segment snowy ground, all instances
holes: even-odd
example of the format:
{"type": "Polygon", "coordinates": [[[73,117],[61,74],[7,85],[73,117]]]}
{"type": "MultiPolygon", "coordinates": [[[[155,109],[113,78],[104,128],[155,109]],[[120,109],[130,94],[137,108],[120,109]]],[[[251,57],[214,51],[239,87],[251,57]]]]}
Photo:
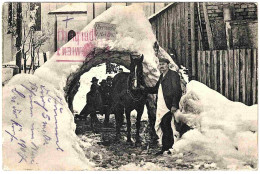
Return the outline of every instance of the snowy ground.
{"type": "MultiPolygon", "coordinates": [[[[162,170],[166,171],[171,170],[215,170],[219,169],[212,159],[206,159],[199,156],[191,152],[177,153],[170,155],[165,154],[160,156],[154,155],[159,151],[161,147],[157,145],[155,146],[149,146],[149,140],[148,125],[147,121],[141,121],[141,127],[142,147],[135,147],[134,145],[130,145],[126,143],[126,126],[125,124],[121,130],[122,136],[120,143],[114,143],[115,135],[114,122],[114,116],[111,116],[110,122],[111,124],[110,128],[103,128],[102,125],[97,128],[94,134],[90,129],[89,118],[85,121],[76,121],[79,136],[81,140],[80,147],[84,150],[85,155],[89,160],[95,164],[97,170],[154,170],[152,171],[162,170]]],[[[135,116],[131,116],[132,128],[132,138],[135,134],[135,116]]],[[[104,117],[99,115],[98,118],[102,124],[104,117]]]]}

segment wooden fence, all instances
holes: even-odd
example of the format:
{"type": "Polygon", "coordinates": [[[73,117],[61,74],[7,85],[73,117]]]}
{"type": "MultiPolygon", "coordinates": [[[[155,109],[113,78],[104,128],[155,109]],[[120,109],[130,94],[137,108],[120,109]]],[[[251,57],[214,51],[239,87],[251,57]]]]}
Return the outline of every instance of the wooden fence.
{"type": "Polygon", "coordinates": [[[199,81],[205,84],[209,87],[219,92],[230,100],[243,102],[248,105],[256,104],[258,99],[257,97],[258,81],[257,70],[258,68],[257,49],[236,49],[232,50],[224,50],[202,51],[197,51],[197,56],[198,60],[197,67],[198,82],[199,81]]]}

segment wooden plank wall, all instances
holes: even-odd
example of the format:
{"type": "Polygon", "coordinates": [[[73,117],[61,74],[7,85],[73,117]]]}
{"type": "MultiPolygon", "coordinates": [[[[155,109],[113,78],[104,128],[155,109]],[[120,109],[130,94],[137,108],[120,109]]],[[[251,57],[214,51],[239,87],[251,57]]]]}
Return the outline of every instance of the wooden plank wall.
{"type": "Polygon", "coordinates": [[[90,21],[92,20],[102,13],[106,10],[113,6],[121,5],[122,6],[129,6],[133,4],[137,4],[142,6],[144,12],[146,17],[148,17],[159,11],[167,5],[168,3],[150,2],[143,3],[137,2],[136,3],[132,2],[113,2],[96,2],[92,3],[83,3],[87,5],[88,13],[89,14],[88,19],[90,21]]]}
{"type": "Polygon", "coordinates": [[[257,96],[258,94],[257,88],[258,86],[258,79],[257,75],[258,67],[257,65],[258,61],[258,54],[257,49],[235,49],[233,50],[223,50],[201,51],[197,51],[198,62],[197,71],[198,77],[198,81],[202,82],[212,89],[217,91],[229,99],[233,101],[237,101],[242,102],[248,105],[257,104],[258,100],[257,96]]]}
{"type": "Polygon", "coordinates": [[[194,3],[184,2],[180,2],[178,3],[174,3],[165,10],[161,12],[154,17],[150,19],[150,22],[155,35],[160,46],[170,54],[175,54],[177,57],[173,57],[174,61],[179,65],[185,66],[189,71],[189,75],[190,79],[196,79],[196,68],[197,62],[196,47],[195,26],[196,28],[195,21],[195,11],[194,7],[195,7],[194,3]]]}
{"type": "Polygon", "coordinates": [[[257,65],[258,61],[257,57],[258,53],[256,49],[245,49],[223,50],[216,50],[198,51],[198,43],[196,33],[197,28],[196,9],[196,3],[182,2],[174,3],[166,9],[162,11],[150,20],[152,27],[160,46],[166,50],[170,54],[175,53],[177,57],[173,57],[174,61],[179,65],[182,65],[188,68],[190,80],[195,79],[205,84],[233,101],[239,101],[248,105],[257,104],[258,86],[257,65]]]}

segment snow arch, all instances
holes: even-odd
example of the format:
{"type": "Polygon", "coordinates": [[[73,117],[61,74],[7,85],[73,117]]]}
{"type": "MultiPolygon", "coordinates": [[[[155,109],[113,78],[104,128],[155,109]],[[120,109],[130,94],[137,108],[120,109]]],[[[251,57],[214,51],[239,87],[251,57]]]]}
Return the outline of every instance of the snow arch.
{"type": "Polygon", "coordinates": [[[69,107],[72,112],[73,112],[73,108],[71,107],[70,106],[71,105],[73,101],[77,91],[78,91],[79,86],[76,85],[80,79],[81,75],[82,75],[90,70],[91,68],[106,62],[108,61],[111,63],[115,63],[123,66],[127,68],[129,68],[130,62],[130,54],[134,54],[133,53],[125,52],[105,52],[101,51],[98,53],[92,53],[91,59],[87,59],[78,70],[70,74],[68,78],[67,79],[66,86],[64,87],[65,97],[68,103],[69,103],[69,107]]]}
{"type": "MultiPolygon", "coordinates": [[[[68,87],[73,86],[73,80],[77,79],[78,75],[89,69],[100,62],[110,58],[113,62],[121,64],[127,67],[130,54],[144,54],[144,60],[143,64],[146,86],[153,86],[158,79],[159,73],[157,68],[158,62],[158,58],[155,54],[153,47],[156,39],[152,31],[151,25],[141,9],[137,6],[116,6],[109,9],[96,18],[72,39],[53,55],[45,64],[35,71],[34,75],[26,74],[20,74],[13,77],[3,90],[3,165],[5,169],[21,170],[25,169],[42,170],[73,170],[92,169],[93,165],[85,156],[80,146],[81,142],[75,134],[76,126],[74,122],[74,118],[66,103],[65,96],[68,91],[68,87]],[[116,35],[114,39],[101,39],[87,40],[83,39],[83,34],[93,31],[95,22],[103,22],[116,25],[116,35]],[[71,54],[78,49],[83,49],[79,54],[71,54]]],[[[165,58],[169,59],[173,66],[176,67],[170,56],[164,50],[160,48],[158,55],[165,58]]]]}

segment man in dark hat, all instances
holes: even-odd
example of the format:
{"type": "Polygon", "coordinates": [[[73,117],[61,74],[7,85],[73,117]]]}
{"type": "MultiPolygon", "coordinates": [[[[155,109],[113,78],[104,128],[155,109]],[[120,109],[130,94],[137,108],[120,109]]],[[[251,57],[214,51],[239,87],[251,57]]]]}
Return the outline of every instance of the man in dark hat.
{"type": "Polygon", "coordinates": [[[173,118],[173,114],[176,112],[179,107],[179,102],[182,95],[182,92],[180,82],[180,77],[178,73],[169,69],[169,65],[170,61],[168,59],[162,58],[163,59],[159,59],[159,69],[161,74],[156,86],[152,87],[148,87],[144,89],[148,93],[157,94],[158,92],[158,104],[156,116],[156,120],[155,129],[157,134],[162,140],[162,150],[158,153],[156,154],[161,154],[165,151],[167,151],[173,146],[174,142],[173,131],[171,126],[171,122],[173,118]]]}
{"type": "Polygon", "coordinates": [[[108,76],[106,80],[107,81],[107,85],[112,87],[112,82],[113,78],[110,76],[108,76]]]}
{"type": "Polygon", "coordinates": [[[107,126],[108,126],[109,122],[109,115],[108,110],[112,101],[111,102],[112,85],[113,78],[111,76],[107,76],[106,82],[105,95],[105,102],[104,102],[107,108],[105,110],[105,116],[104,125],[107,126]]]}
{"type": "Polygon", "coordinates": [[[107,80],[103,79],[102,80],[99,84],[101,85],[106,83],[106,81],[107,80]]]}
{"type": "Polygon", "coordinates": [[[90,91],[87,93],[86,98],[87,100],[86,105],[81,112],[82,115],[83,113],[86,117],[89,113],[91,117],[91,127],[93,127],[93,123],[95,124],[99,124],[99,121],[97,117],[96,112],[98,110],[102,110],[102,106],[103,106],[100,92],[99,91],[100,86],[98,84],[99,79],[98,79],[95,77],[93,77],[91,81],[92,83],[91,88],[90,86],[90,91]]]}
{"type": "MultiPolygon", "coordinates": [[[[105,105],[107,105],[107,96],[106,98],[107,88],[106,90],[107,86],[107,83],[105,79],[103,79],[100,83],[100,88],[99,89],[102,99],[103,104],[104,108],[103,106],[103,111],[105,111],[106,110],[105,105]]],[[[102,112],[101,114],[103,114],[102,112]]]]}
{"type": "Polygon", "coordinates": [[[95,77],[93,77],[91,82],[93,82],[91,83],[97,86],[99,86],[98,83],[99,79],[98,79],[95,77]]]}

